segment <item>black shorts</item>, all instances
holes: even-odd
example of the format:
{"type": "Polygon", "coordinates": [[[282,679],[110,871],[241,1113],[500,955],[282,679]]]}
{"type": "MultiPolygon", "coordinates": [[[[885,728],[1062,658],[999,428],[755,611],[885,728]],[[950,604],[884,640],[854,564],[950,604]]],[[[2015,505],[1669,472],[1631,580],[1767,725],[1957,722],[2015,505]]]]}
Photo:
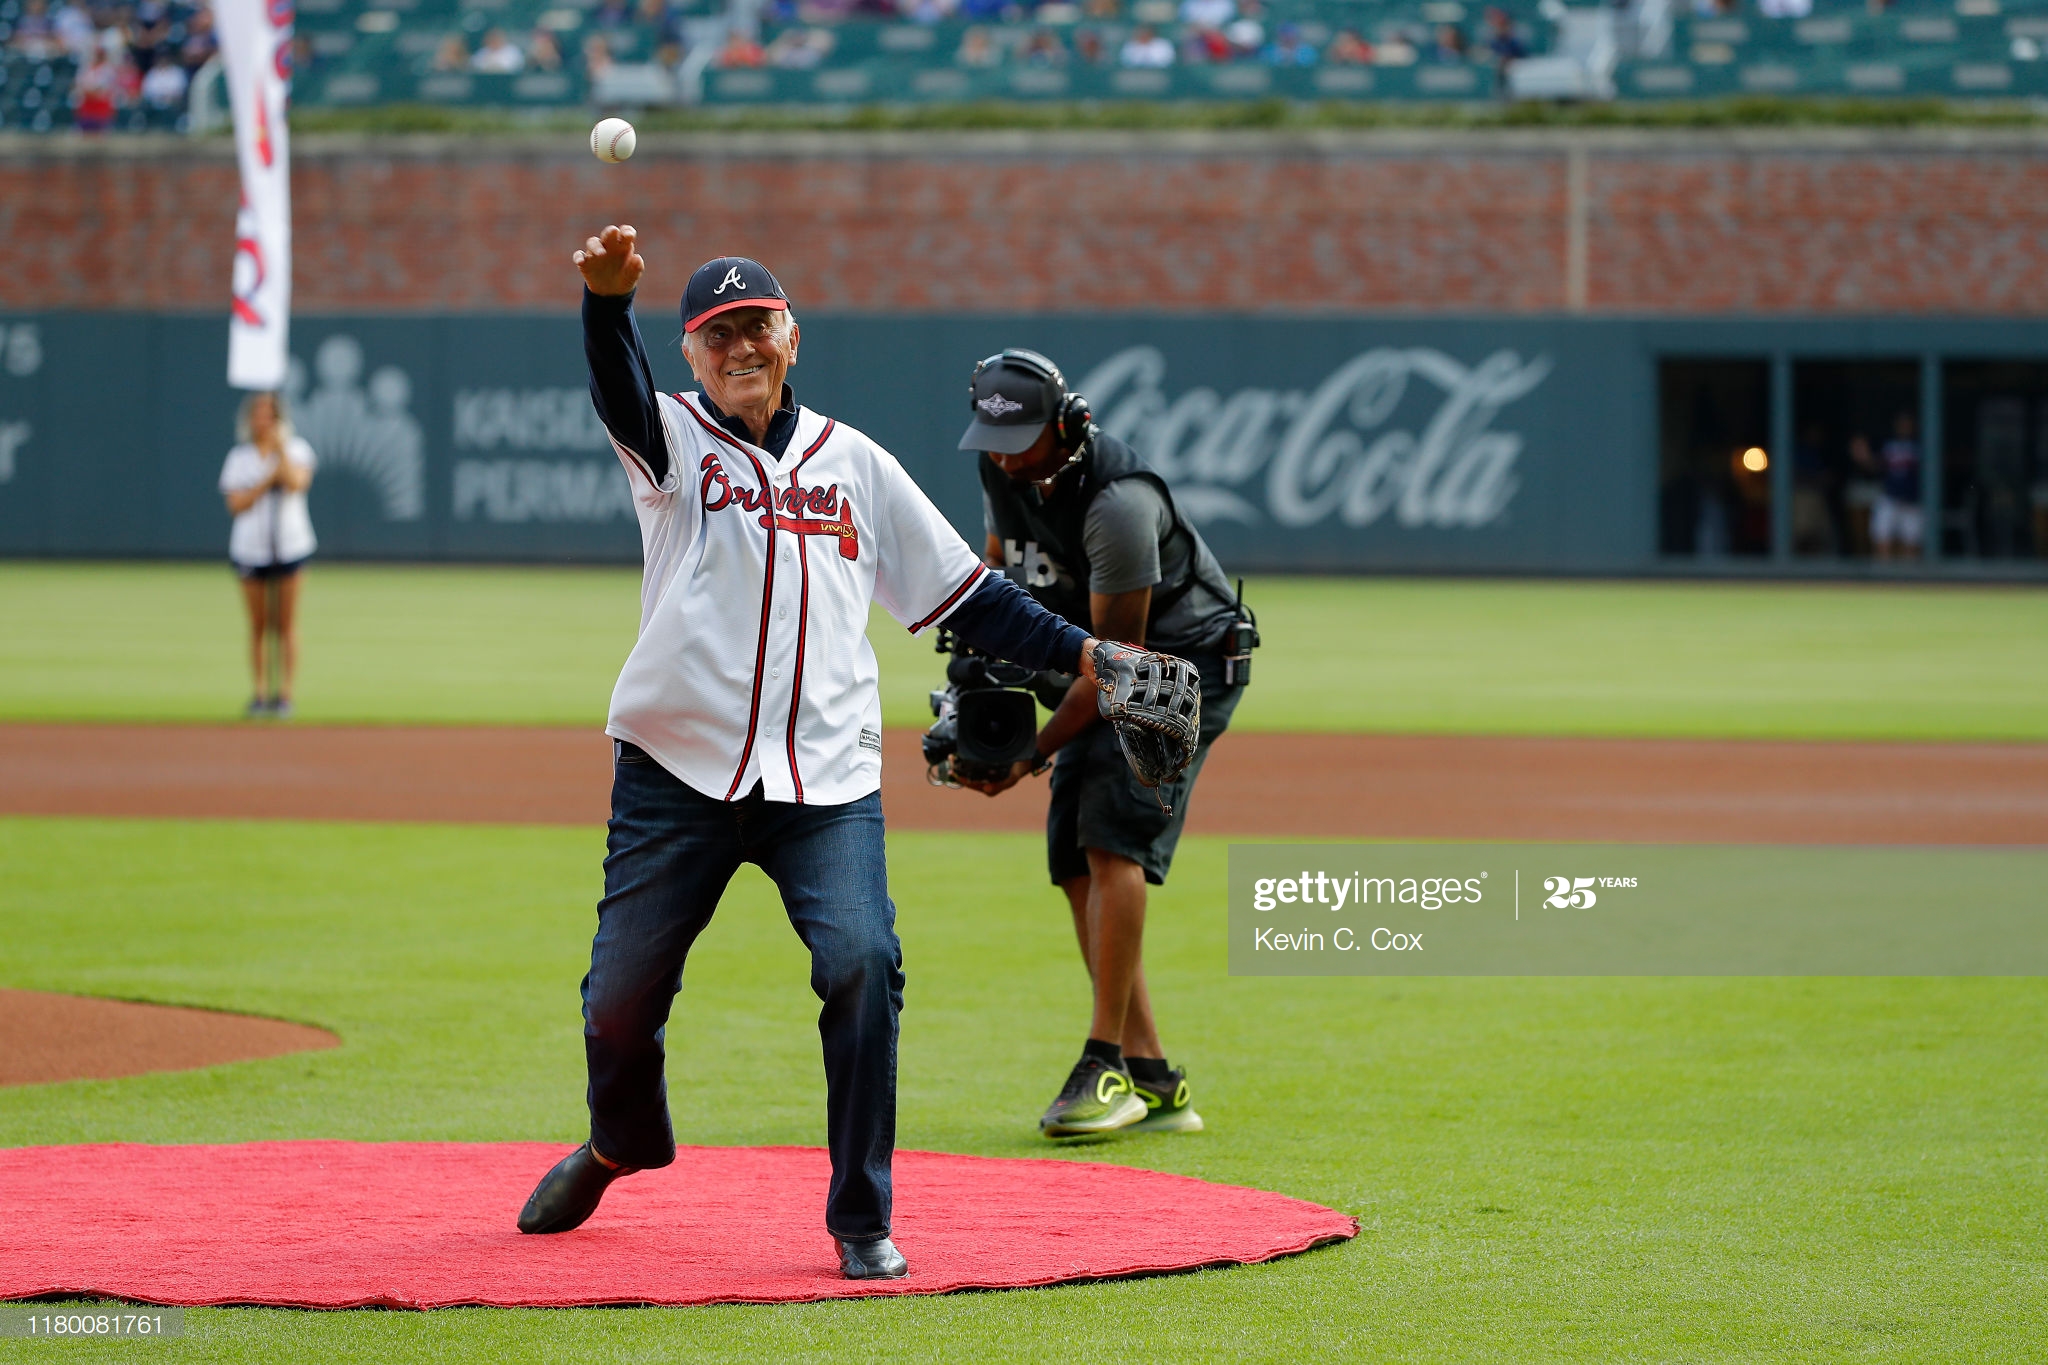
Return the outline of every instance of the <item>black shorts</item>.
{"type": "Polygon", "coordinates": [[[1192,790],[1213,740],[1224,732],[1244,687],[1224,687],[1219,654],[1188,655],[1201,677],[1202,719],[1197,756],[1180,778],[1155,792],[1137,783],[1110,724],[1100,721],[1058,752],[1051,776],[1048,813],[1048,861],[1051,880],[1055,885],[1090,874],[1085,851],[1091,847],[1125,857],[1141,865],[1148,883],[1163,885],[1184,825],[1192,790]],[[1171,817],[1162,812],[1161,801],[1172,808],[1171,817]]]}
{"type": "Polygon", "coordinates": [[[245,580],[261,581],[289,577],[299,572],[311,556],[305,556],[294,560],[263,565],[248,565],[231,562],[237,576],[245,580]]]}

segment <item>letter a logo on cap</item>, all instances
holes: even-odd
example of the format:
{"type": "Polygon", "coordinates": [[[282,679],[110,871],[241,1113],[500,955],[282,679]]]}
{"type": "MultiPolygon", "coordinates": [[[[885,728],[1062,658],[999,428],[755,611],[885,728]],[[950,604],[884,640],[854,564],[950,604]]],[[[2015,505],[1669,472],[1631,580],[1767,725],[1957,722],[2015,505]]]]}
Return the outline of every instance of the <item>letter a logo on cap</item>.
{"type": "Polygon", "coordinates": [[[721,296],[729,285],[743,291],[747,288],[745,281],[741,278],[740,271],[737,265],[729,268],[720,284],[712,292],[721,296]]]}

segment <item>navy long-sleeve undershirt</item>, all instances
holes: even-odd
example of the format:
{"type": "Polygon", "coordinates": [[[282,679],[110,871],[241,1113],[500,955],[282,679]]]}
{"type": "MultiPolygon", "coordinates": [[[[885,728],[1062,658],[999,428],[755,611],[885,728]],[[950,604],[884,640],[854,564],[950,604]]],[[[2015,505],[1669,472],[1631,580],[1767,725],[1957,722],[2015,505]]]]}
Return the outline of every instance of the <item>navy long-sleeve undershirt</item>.
{"type": "Polygon", "coordinates": [[[943,623],[979,651],[1035,669],[1053,669],[1070,673],[1078,670],[1081,648],[1089,634],[1041,605],[1017,584],[993,569],[943,623]]]}

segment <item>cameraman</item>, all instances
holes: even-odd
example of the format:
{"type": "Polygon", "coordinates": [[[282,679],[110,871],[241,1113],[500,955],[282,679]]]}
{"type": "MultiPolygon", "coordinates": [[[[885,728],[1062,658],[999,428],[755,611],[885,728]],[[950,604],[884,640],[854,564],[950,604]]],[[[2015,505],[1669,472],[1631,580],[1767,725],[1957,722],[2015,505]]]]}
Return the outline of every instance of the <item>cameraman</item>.
{"type": "Polygon", "coordinates": [[[1257,640],[1216,559],[1176,507],[1168,486],[1127,444],[1098,430],[1081,395],[1069,393],[1058,367],[1037,352],[1012,348],[979,363],[970,383],[975,418],[958,447],[979,452],[988,560],[1050,609],[1093,634],[1185,658],[1200,672],[1202,699],[1200,749],[1183,776],[1156,791],[1139,786],[1109,725],[1098,722],[1095,685],[1076,681],[1037,738],[1038,761],[1022,760],[997,780],[958,780],[993,797],[1053,761],[1047,828],[1051,879],[1069,898],[1081,951],[1094,985],[1093,1018],[1083,1055],[1039,1125],[1050,1138],[1131,1128],[1183,1132],[1200,1131],[1184,1071],[1168,1066],[1154,1021],[1140,959],[1148,883],[1163,884],[1184,823],[1191,789],[1213,740],[1224,730],[1242,691],[1249,646],[1257,640]]]}

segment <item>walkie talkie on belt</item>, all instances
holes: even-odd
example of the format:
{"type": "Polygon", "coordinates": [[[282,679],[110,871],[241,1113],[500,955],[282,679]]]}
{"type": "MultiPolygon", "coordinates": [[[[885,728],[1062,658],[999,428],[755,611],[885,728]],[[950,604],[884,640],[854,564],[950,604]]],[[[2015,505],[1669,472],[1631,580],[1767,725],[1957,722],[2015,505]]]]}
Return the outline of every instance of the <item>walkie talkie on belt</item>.
{"type": "Polygon", "coordinates": [[[1237,617],[1226,630],[1223,640],[1224,685],[1235,686],[1248,684],[1251,670],[1251,652],[1261,644],[1255,616],[1243,602],[1243,579],[1239,578],[1233,607],[1237,617]]]}

